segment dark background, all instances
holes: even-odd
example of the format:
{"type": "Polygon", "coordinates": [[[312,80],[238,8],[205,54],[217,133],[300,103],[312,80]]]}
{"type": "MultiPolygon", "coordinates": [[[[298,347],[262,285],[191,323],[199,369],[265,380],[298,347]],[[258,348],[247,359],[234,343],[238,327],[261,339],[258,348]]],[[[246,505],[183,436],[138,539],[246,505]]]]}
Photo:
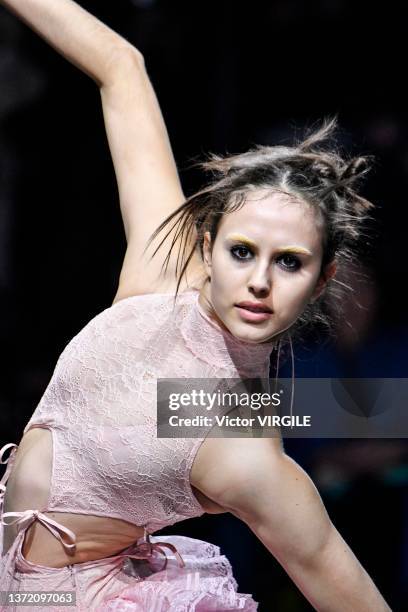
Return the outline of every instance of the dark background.
{"type": "MultiPolygon", "coordinates": [[[[252,2],[157,0],[88,0],[80,3],[141,49],[162,108],[186,194],[190,194],[206,180],[190,164],[206,152],[240,152],[257,143],[270,144],[286,143],[323,117],[337,113],[340,121],[339,142],[352,154],[373,154],[377,160],[361,193],[376,204],[370,244],[357,263],[367,280],[355,281],[360,307],[349,297],[346,323],[336,330],[337,337],[299,346],[295,351],[297,376],[407,377],[407,220],[408,152],[405,78],[406,15],[402,3],[347,2],[342,0],[252,2]]],[[[49,382],[56,360],[67,342],[94,316],[112,303],[126,246],[119,208],[116,184],[104,130],[99,92],[95,84],[62,58],[6,10],[0,8],[0,269],[2,373],[0,392],[1,443],[19,442],[25,425],[49,382]]],[[[334,523],[396,612],[408,609],[408,468],[406,440],[287,440],[286,449],[312,476],[334,523]]],[[[230,559],[241,591],[253,593],[262,611],[296,612],[312,609],[281,567],[245,525],[230,515],[207,516],[168,528],[162,532],[184,534],[215,542],[230,559]]]]}

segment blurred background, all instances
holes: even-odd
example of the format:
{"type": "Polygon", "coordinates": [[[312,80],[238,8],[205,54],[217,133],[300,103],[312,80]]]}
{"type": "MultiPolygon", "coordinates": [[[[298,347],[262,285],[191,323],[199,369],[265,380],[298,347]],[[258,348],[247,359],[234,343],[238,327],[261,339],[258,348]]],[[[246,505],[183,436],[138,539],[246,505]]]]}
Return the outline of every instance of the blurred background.
{"type": "MultiPolygon", "coordinates": [[[[404,84],[406,16],[402,3],[353,2],[344,0],[271,0],[267,2],[152,0],[81,0],[81,4],[141,49],[163,111],[186,194],[191,194],[206,180],[190,163],[208,152],[241,152],[254,145],[287,143],[323,117],[337,113],[340,125],[339,143],[352,154],[373,154],[377,160],[361,192],[376,205],[370,237],[357,264],[362,274],[354,280],[356,296],[346,303],[346,319],[332,339],[317,334],[295,348],[295,375],[309,377],[407,377],[408,305],[407,279],[408,187],[408,122],[404,84]]],[[[3,361],[0,392],[0,444],[20,441],[23,429],[48,384],[58,356],[71,338],[93,317],[112,303],[126,246],[113,170],[106,139],[97,85],[62,58],[4,9],[0,9],[0,338],[3,361]]],[[[319,490],[331,518],[395,611],[408,610],[408,447],[405,439],[344,440],[340,439],[312,440],[292,439],[285,442],[286,451],[310,474],[319,490]]],[[[193,536],[216,543],[231,561],[240,591],[252,593],[261,611],[302,612],[312,609],[275,559],[244,524],[228,514],[187,520],[161,532],[193,536]]]]}

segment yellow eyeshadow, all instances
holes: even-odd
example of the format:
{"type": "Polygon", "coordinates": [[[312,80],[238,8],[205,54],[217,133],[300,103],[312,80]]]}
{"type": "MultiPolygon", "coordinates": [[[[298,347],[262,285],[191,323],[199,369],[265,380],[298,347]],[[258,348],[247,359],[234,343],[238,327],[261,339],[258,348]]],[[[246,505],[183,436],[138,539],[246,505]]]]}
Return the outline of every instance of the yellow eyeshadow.
{"type": "MultiPolygon", "coordinates": [[[[278,250],[290,253],[299,254],[312,255],[312,253],[307,249],[303,247],[294,245],[288,245],[279,248],[278,250]]],[[[253,248],[256,248],[257,244],[247,237],[241,234],[232,234],[226,237],[229,239],[239,241],[253,248]]]]}
{"type": "Polygon", "coordinates": [[[234,240],[239,241],[246,244],[251,247],[256,248],[256,244],[250,239],[240,234],[232,234],[227,237],[227,238],[231,240],[234,240]]]}
{"type": "Polygon", "coordinates": [[[284,246],[279,249],[280,250],[287,252],[301,254],[312,255],[312,254],[309,250],[299,246],[284,246]]]}

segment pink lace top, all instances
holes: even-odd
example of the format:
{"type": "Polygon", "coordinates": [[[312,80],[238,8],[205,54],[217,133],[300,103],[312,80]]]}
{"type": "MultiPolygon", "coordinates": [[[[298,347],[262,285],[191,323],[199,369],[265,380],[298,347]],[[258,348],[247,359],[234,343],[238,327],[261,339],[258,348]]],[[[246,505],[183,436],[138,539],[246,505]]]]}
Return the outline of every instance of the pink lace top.
{"type": "Polygon", "coordinates": [[[192,464],[203,438],[156,438],[156,398],[158,378],[232,378],[269,377],[269,357],[275,342],[252,344],[237,339],[210,319],[198,302],[198,289],[179,294],[175,306],[173,294],[143,294],[123,299],[98,314],[69,342],[58,359],[51,379],[24,432],[35,426],[51,429],[53,442],[53,464],[48,503],[42,512],[56,511],[78,513],[123,519],[153,532],[186,518],[198,516],[204,513],[192,490],[189,477],[192,464]]]}

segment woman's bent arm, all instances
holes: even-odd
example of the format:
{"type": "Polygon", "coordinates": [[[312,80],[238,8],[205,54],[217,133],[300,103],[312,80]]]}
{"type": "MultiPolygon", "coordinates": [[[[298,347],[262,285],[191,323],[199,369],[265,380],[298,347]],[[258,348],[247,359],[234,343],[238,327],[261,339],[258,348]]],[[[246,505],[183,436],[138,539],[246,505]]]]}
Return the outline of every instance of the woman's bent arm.
{"type": "Polygon", "coordinates": [[[225,445],[225,457],[218,454],[213,466],[207,465],[203,482],[197,483],[201,491],[236,516],[245,522],[276,558],[316,610],[323,612],[387,612],[391,610],[369,576],[330,520],[316,487],[306,473],[297,463],[271,443],[248,439],[240,441],[241,450],[234,447],[232,452],[228,451],[229,445],[225,445]]]}
{"type": "Polygon", "coordinates": [[[100,86],[109,82],[116,74],[118,53],[132,46],[123,38],[71,0],[1,0],[2,4],[8,8],[35,31],[58,52],[88,75],[100,86]]]}
{"type": "MultiPolygon", "coordinates": [[[[171,291],[174,284],[177,253],[177,240],[165,277],[160,274],[164,255],[149,259],[163,236],[158,237],[144,254],[148,238],[161,222],[184,202],[184,196],[166,128],[156,96],[145,68],[142,54],[123,38],[71,0],[0,0],[69,61],[78,67],[96,82],[100,90],[107,136],[117,179],[121,211],[127,242],[127,249],[119,280],[119,288],[116,299],[137,293],[166,290],[171,291]]],[[[166,253],[174,235],[174,231],[167,238],[159,254],[166,253]]],[[[192,267],[200,268],[197,255],[192,261],[192,267]]],[[[190,246],[194,244],[195,236],[191,236],[190,246]]]]}

